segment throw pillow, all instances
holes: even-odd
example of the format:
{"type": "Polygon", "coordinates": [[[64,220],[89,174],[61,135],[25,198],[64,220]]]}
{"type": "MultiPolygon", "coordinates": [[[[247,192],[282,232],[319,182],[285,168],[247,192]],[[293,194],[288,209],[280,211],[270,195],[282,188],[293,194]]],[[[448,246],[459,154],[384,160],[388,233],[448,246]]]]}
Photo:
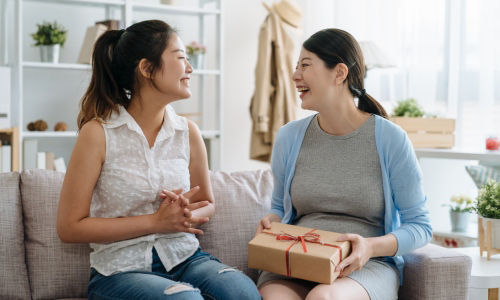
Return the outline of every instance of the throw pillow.
{"type": "Polygon", "coordinates": [[[256,171],[244,171],[231,173],[219,172],[214,172],[210,174],[216,209],[215,213],[208,223],[200,227],[205,234],[198,236],[202,249],[216,257],[228,266],[235,267],[242,271],[255,281],[258,276],[257,270],[248,268],[248,243],[254,236],[259,220],[269,212],[270,208],[273,184],[271,170],[258,170],[256,171]]]}
{"type": "Polygon", "coordinates": [[[56,223],[58,204],[64,173],[37,169],[26,170],[21,173],[21,186],[22,204],[24,216],[26,256],[26,261],[28,268],[29,282],[32,293],[32,299],[83,298],[87,296],[87,288],[90,272],[89,254],[91,248],[86,244],[75,244],[63,243],[59,238],[56,231],[56,223]]]}
{"type": "Polygon", "coordinates": [[[10,173],[0,173],[0,299],[30,299],[30,293],[27,270],[25,260],[25,253],[23,219],[21,201],[19,187],[19,173],[14,172],[10,173]]]}
{"type": "Polygon", "coordinates": [[[489,179],[491,179],[499,183],[500,179],[500,169],[492,167],[485,166],[479,165],[472,165],[470,166],[465,166],[466,170],[478,188],[479,188],[485,184],[486,184],[489,179]]]}

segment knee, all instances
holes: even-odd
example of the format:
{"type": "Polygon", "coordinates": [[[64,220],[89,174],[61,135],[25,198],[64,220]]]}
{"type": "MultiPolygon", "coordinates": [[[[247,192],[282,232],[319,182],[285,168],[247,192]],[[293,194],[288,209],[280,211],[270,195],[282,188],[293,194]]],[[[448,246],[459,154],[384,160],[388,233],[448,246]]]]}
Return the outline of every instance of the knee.
{"type": "Polygon", "coordinates": [[[169,299],[181,300],[188,299],[203,299],[199,289],[195,288],[188,284],[184,283],[176,283],[171,285],[164,290],[164,294],[169,297],[169,299]]]}
{"type": "Polygon", "coordinates": [[[219,271],[217,275],[218,279],[217,282],[220,283],[220,287],[224,290],[220,292],[225,295],[222,299],[262,299],[260,294],[254,282],[247,276],[242,272],[237,269],[233,268],[224,268],[219,271]]]}
{"type": "Polygon", "coordinates": [[[341,289],[335,287],[329,286],[327,288],[320,285],[311,290],[307,295],[305,299],[308,300],[327,300],[346,299],[345,296],[346,296],[341,289]]]}

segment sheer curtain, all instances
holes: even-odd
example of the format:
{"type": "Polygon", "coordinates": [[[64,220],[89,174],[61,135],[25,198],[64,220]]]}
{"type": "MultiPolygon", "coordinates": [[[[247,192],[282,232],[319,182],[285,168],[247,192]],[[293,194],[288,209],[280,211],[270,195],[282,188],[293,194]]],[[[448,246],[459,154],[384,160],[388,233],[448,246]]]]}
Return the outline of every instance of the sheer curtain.
{"type": "Polygon", "coordinates": [[[368,71],[365,83],[367,91],[377,99],[391,112],[397,100],[411,97],[416,99],[428,113],[445,117],[457,118],[456,134],[457,138],[456,146],[460,148],[484,149],[484,141],[487,135],[500,135],[500,37],[500,18],[495,18],[495,12],[500,11],[500,0],[415,0],[411,1],[383,0],[374,1],[366,0],[316,0],[305,1],[304,38],[321,29],[329,27],[341,28],[351,33],[358,41],[369,40],[375,42],[398,67],[388,69],[373,69],[368,71]]]}

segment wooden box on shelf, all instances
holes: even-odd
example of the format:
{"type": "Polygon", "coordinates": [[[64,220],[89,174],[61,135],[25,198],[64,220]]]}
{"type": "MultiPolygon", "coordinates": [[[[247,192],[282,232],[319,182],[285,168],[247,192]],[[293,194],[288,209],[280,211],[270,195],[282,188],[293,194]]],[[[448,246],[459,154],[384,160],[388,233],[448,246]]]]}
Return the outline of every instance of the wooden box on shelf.
{"type": "Polygon", "coordinates": [[[427,118],[405,117],[392,117],[390,120],[398,125],[407,132],[409,138],[412,142],[414,148],[453,148],[455,141],[454,133],[455,129],[455,119],[441,118],[427,118]]]}
{"type": "MultiPolygon", "coordinates": [[[[488,252],[487,253],[487,259],[490,260],[491,255],[500,254],[500,248],[494,248],[498,242],[494,241],[493,235],[497,232],[494,233],[493,226],[497,231],[500,227],[500,226],[495,226],[499,224],[492,224],[491,219],[484,219],[479,216],[478,219],[478,232],[480,251],[481,257],[484,251],[488,252]]],[[[500,220],[497,221],[500,222],[500,220]]]]}
{"type": "Polygon", "coordinates": [[[18,133],[19,135],[18,128],[16,127],[11,127],[13,128],[0,129],[0,136],[2,140],[7,140],[11,146],[11,171],[19,171],[19,161],[18,157],[19,149],[19,138],[18,133]]]}

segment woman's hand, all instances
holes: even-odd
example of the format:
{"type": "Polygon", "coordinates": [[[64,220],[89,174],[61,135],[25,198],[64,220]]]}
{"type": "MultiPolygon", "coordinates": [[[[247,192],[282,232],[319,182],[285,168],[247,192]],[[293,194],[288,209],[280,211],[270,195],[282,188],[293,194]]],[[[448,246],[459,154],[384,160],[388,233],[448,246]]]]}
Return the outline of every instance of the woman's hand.
{"type": "Polygon", "coordinates": [[[180,189],[171,191],[163,190],[160,194],[160,198],[164,199],[157,212],[154,214],[157,225],[158,223],[159,232],[187,232],[195,234],[203,234],[203,231],[195,228],[195,227],[208,222],[208,218],[197,218],[192,216],[192,211],[208,205],[209,201],[201,201],[193,203],[190,203],[189,199],[199,191],[199,187],[194,187],[189,191],[182,195],[180,189]]]}
{"type": "Polygon", "coordinates": [[[373,254],[371,243],[365,238],[357,234],[344,234],[337,238],[338,242],[346,241],[350,241],[352,249],[351,254],[339,263],[335,269],[336,272],[340,270],[340,277],[345,277],[353,272],[362,268],[368,261],[372,256],[372,252],[373,254]]]}
{"type": "Polygon", "coordinates": [[[265,229],[270,229],[271,227],[271,223],[274,222],[281,222],[281,219],[278,215],[274,214],[269,214],[265,216],[259,221],[255,236],[256,235],[260,233],[265,229]]]}

